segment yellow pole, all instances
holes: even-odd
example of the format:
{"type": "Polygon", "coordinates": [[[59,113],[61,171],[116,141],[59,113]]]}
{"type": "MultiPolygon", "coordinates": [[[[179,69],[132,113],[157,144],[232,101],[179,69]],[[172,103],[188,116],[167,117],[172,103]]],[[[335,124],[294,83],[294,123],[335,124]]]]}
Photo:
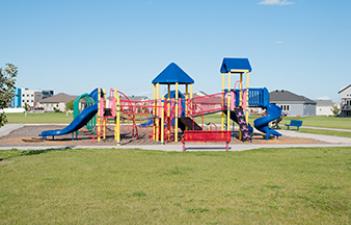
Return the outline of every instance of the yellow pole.
{"type": "Polygon", "coordinates": [[[188,105],[189,93],[189,89],[188,84],[186,84],[185,89],[185,110],[184,108],[185,112],[185,116],[188,117],[188,105]]]}
{"type": "Polygon", "coordinates": [[[243,75],[244,74],[240,73],[240,89],[239,102],[239,106],[243,106],[243,75]]]}
{"type": "Polygon", "coordinates": [[[171,104],[170,102],[171,98],[170,96],[171,92],[171,88],[169,83],[167,86],[167,95],[168,93],[167,102],[167,138],[169,142],[170,140],[170,136],[171,122],[172,122],[170,118],[171,110],[171,104]]]}
{"type": "MultiPolygon", "coordinates": [[[[225,75],[223,74],[221,74],[221,88],[223,93],[223,97],[222,104],[224,107],[225,103],[225,92],[224,94],[225,90],[225,75]]],[[[224,130],[225,116],[225,114],[222,110],[221,117],[221,130],[224,130]]]]}
{"type": "Polygon", "coordinates": [[[158,112],[158,104],[159,96],[160,88],[160,84],[158,84],[160,83],[156,84],[156,103],[157,101],[156,107],[157,105],[156,112],[156,141],[159,142],[160,138],[159,140],[160,136],[159,138],[160,134],[159,136],[160,122],[158,112]]]}
{"type": "Polygon", "coordinates": [[[246,112],[245,117],[247,124],[249,120],[249,112],[250,114],[249,107],[249,87],[250,77],[250,73],[248,73],[250,72],[246,73],[246,83],[245,81],[246,87],[246,112]]]}
{"type": "Polygon", "coordinates": [[[164,115],[164,99],[165,101],[164,97],[162,97],[161,108],[161,144],[162,144],[166,143],[164,141],[164,121],[165,123],[164,118],[165,120],[164,115]]]}
{"type": "MultiPolygon", "coordinates": [[[[240,82],[239,87],[240,91],[239,94],[240,92],[239,97],[239,106],[243,107],[243,75],[244,74],[240,73],[240,82]]],[[[239,139],[242,140],[243,136],[241,131],[240,129],[239,135],[239,139]]],[[[243,108],[243,112],[245,112],[244,110],[243,108]]]]}
{"type": "Polygon", "coordinates": [[[152,88],[152,96],[154,100],[153,115],[154,119],[153,128],[153,140],[155,143],[156,139],[156,126],[157,122],[156,119],[157,107],[156,92],[156,85],[154,84],[152,88]]]}
{"type": "Polygon", "coordinates": [[[179,142],[178,141],[178,121],[179,107],[178,103],[179,97],[179,86],[178,81],[175,85],[175,99],[176,103],[175,108],[175,121],[174,134],[175,132],[174,138],[175,143],[179,142]]]}
{"type": "MultiPolygon", "coordinates": [[[[106,119],[104,115],[103,116],[103,140],[106,140],[106,125],[107,127],[106,123],[106,119]]],[[[107,99],[107,97],[106,90],[104,89],[103,88],[104,100],[104,104],[103,113],[103,115],[106,107],[107,99]]]]}
{"type": "Polygon", "coordinates": [[[99,143],[101,140],[101,121],[100,112],[101,108],[100,110],[101,93],[101,89],[99,87],[98,90],[98,103],[97,101],[98,106],[97,121],[97,125],[96,123],[97,129],[97,139],[99,143]]]}
{"type": "MultiPolygon", "coordinates": [[[[193,98],[193,85],[191,84],[189,84],[189,94],[190,102],[193,98]]],[[[187,116],[192,116],[190,115],[189,115],[187,116]]]]}
{"type": "Polygon", "coordinates": [[[231,115],[231,91],[230,93],[231,85],[231,75],[232,74],[228,73],[228,95],[227,100],[228,98],[227,103],[227,131],[230,131],[230,124],[231,124],[230,122],[231,118],[230,113],[231,115]]]}
{"type": "Polygon", "coordinates": [[[116,116],[115,133],[115,140],[119,145],[120,143],[120,116],[121,110],[120,97],[118,93],[117,89],[114,89],[114,93],[116,100],[116,116]]]}

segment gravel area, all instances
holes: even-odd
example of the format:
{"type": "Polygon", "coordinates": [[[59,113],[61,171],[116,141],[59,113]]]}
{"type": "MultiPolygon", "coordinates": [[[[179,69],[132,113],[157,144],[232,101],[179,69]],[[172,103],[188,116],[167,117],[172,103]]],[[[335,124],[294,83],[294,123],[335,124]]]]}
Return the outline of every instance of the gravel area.
{"type": "MultiPolygon", "coordinates": [[[[43,130],[62,129],[64,126],[52,125],[44,125],[42,126],[25,126],[13,131],[6,136],[0,138],[0,147],[4,147],[9,146],[13,147],[20,146],[75,146],[79,145],[90,146],[108,146],[115,144],[113,137],[113,129],[109,127],[107,134],[107,140],[98,143],[95,135],[88,134],[88,133],[84,128],[78,140],[72,140],[72,134],[55,137],[55,141],[50,138],[46,139],[42,139],[38,136],[43,130]]],[[[138,128],[139,137],[138,139],[132,138],[131,131],[131,127],[127,126],[122,126],[121,131],[121,145],[153,145],[151,137],[151,128],[138,128]]],[[[321,144],[326,143],[321,140],[316,140],[308,138],[284,136],[278,139],[264,140],[261,134],[255,134],[251,144],[268,144],[272,145],[291,144],[321,144]]],[[[232,144],[243,144],[237,138],[233,138],[232,144]]]]}

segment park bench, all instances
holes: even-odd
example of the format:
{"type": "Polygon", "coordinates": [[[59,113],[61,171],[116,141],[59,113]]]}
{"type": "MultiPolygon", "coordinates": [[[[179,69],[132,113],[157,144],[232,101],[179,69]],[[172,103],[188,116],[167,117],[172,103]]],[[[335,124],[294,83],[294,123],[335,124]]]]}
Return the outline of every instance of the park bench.
{"type": "Polygon", "coordinates": [[[289,129],[291,128],[289,127],[296,127],[296,128],[298,131],[301,126],[302,126],[303,122],[304,121],[298,120],[291,120],[290,123],[284,125],[289,129]]]}
{"type": "Polygon", "coordinates": [[[229,144],[231,141],[231,131],[218,131],[206,130],[208,131],[200,130],[185,130],[183,134],[182,141],[183,147],[183,151],[187,151],[185,150],[187,149],[185,145],[187,142],[224,142],[226,151],[230,150],[229,149],[229,144]]]}

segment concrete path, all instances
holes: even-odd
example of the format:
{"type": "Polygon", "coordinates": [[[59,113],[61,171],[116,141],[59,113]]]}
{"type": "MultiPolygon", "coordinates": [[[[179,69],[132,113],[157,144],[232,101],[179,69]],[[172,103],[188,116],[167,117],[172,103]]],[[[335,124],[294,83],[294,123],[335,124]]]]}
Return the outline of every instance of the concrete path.
{"type": "Polygon", "coordinates": [[[21,124],[6,124],[2,127],[0,127],[0,137],[1,137],[5,136],[9,134],[13,131],[23,127],[25,126],[21,124]]]}
{"type": "Polygon", "coordinates": [[[335,128],[326,128],[322,127],[306,126],[301,127],[304,128],[310,129],[321,130],[327,130],[332,131],[347,132],[351,132],[351,129],[347,129],[335,128]]]}
{"type": "Polygon", "coordinates": [[[293,131],[283,130],[279,130],[283,135],[292,137],[303,138],[307,138],[316,140],[330,143],[331,144],[350,144],[351,146],[351,138],[341,137],[327,135],[313,134],[306,133],[293,131]]]}

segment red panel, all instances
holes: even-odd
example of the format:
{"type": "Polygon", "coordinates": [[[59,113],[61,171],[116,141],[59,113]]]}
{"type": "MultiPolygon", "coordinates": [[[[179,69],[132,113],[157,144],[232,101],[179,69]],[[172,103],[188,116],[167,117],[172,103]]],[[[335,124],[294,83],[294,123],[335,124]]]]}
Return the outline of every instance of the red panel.
{"type": "Polygon", "coordinates": [[[183,141],[185,142],[189,141],[190,142],[194,141],[197,142],[228,142],[228,144],[231,140],[231,132],[229,131],[210,131],[186,130],[185,132],[184,130],[183,141]]]}

